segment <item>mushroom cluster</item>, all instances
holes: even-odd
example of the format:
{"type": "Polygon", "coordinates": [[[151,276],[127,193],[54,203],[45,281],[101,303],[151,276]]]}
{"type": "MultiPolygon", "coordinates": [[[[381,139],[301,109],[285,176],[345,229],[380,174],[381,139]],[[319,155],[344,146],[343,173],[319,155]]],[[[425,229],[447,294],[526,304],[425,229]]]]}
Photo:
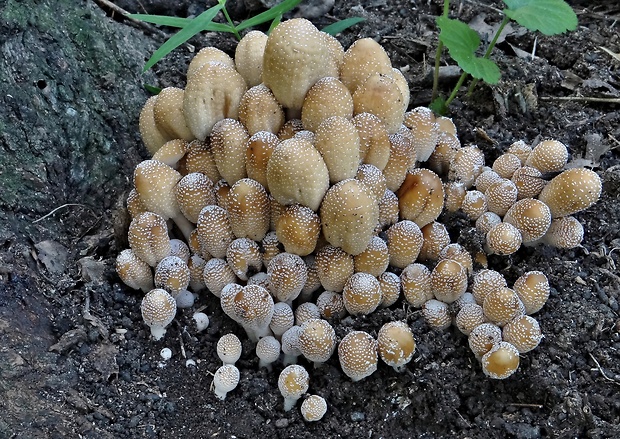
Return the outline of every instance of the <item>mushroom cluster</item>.
{"type": "MultiPolygon", "coordinates": [[[[536,271],[524,274],[510,290],[502,275],[487,269],[475,272],[471,254],[450,240],[446,226],[436,220],[445,211],[462,211],[486,237],[488,253],[511,255],[523,244],[542,242],[564,248],[579,245],[584,230],[572,214],[591,206],[601,193],[601,181],[594,172],[584,169],[568,169],[547,182],[546,177],[566,167],[567,148],[557,141],[543,141],[533,149],[518,141],[488,169],[482,152],[475,146],[461,146],[452,120],[436,116],[426,107],[409,110],[409,87],[380,44],[369,38],[358,40],[345,51],[339,42],[304,19],[291,19],[275,27],[269,36],[252,30],[239,42],[234,59],[212,46],[201,50],[189,64],[186,89],[167,88],[148,100],[140,114],[140,133],[153,158],[138,164],[127,204],[132,220],[129,230],[130,248],[118,255],[117,273],[128,286],[148,292],[143,301],[143,316],[157,339],[163,335],[177,308],[191,307],[199,292],[209,291],[229,317],[240,324],[255,343],[260,366],[270,369],[281,358],[285,366],[302,357],[316,366],[329,360],[336,350],[344,373],[357,382],[376,371],[379,359],[400,372],[412,358],[416,344],[411,328],[404,322],[388,322],[374,334],[353,330],[339,342],[330,322],[348,315],[365,315],[394,304],[401,298],[421,311],[431,328],[448,328],[453,322],[465,335],[489,378],[506,378],[518,368],[520,354],[535,348],[543,337],[537,322],[530,316],[542,307],[550,291],[545,275],[536,271]]],[[[240,341],[227,334],[217,346],[224,365],[217,373],[216,393],[221,399],[236,386],[240,375],[232,363],[240,356],[240,341]]],[[[279,377],[287,411],[309,389],[309,375],[302,366],[288,366],[279,377]]],[[[301,407],[307,420],[319,419],[327,404],[318,396],[309,396],[301,407]]]]}

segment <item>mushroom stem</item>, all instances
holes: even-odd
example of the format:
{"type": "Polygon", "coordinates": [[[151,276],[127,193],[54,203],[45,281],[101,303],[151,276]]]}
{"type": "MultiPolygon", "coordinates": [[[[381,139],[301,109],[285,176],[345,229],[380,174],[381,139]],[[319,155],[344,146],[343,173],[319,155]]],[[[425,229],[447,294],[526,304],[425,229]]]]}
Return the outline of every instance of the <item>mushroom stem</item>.
{"type": "Polygon", "coordinates": [[[183,214],[179,212],[179,213],[172,218],[173,221],[179,229],[185,238],[186,242],[190,240],[190,235],[195,227],[183,214]]]}

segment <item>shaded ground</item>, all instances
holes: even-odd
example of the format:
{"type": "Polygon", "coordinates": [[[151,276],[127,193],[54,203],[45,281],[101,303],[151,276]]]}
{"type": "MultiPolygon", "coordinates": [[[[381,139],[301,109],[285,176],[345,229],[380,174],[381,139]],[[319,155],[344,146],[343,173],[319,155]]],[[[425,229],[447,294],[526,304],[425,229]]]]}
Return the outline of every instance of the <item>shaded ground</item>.
{"type": "MultiPolygon", "coordinates": [[[[183,85],[183,74],[191,54],[186,46],[142,77],[140,70],[146,56],[161,44],[167,29],[153,33],[134,26],[94,2],[35,0],[36,9],[17,1],[1,1],[0,120],[0,182],[0,414],[0,438],[111,437],[307,437],[600,437],[620,437],[620,320],[618,316],[620,227],[620,124],[619,105],[578,98],[620,98],[620,61],[601,48],[620,53],[619,10],[603,2],[572,2],[581,22],[578,32],[551,38],[520,33],[517,26],[495,52],[504,76],[498,87],[480,87],[472,100],[455,101],[452,114],[463,143],[477,143],[485,152],[489,163],[516,139],[532,143],[549,136],[568,144],[573,159],[591,163],[604,181],[602,201],[578,216],[587,231],[582,248],[564,251],[543,247],[522,249],[512,257],[490,257],[490,267],[503,272],[510,283],[527,270],[540,269],[549,276],[553,295],[538,317],[546,337],[539,348],[523,356],[518,373],[503,382],[486,379],[466,344],[466,338],[455,330],[431,332],[418,314],[401,303],[365,318],[347,319],[334,327],[340,337],[352,328],[375,332],[383,322],[404,318],[412,327],[419,346],[413,363],[401,375],[382,364],[374,375],[355,385],[340,372],[336,358],[311,373],[311,392],[327,398],[329,411],[321,423],[305,424],[296,409],[284,414],[275,373],[260,370],[247,342],[240,362],[241,384],[224,402],[215,399],[209,389],[216,367],[215,342],[225,332],[243,333],[208,296],[201,299],[212,324],[203,334],[195,332],[189,311],[182,312],[161,342],[151,342],[139,315],[139,295],[120,284],[112,268],[117,253],[125,247],[126,217],[121,206],[135,165],[147,155],[137,136],[137,112],[148,96],[141,84],[183,85]],[[173,358],[163,365],[158,352],[164,347],[172,348],[173,358]],[[524,58],[536,47],[536,58],[524,58]]],[[[368,20],[338,37],[346,48],[355,38],[370,36],[379,40],[412,84],[412,106],[428,104],[430,87],[425,75],[436,44],[434,21],[440,2],[364,1],[337,3],[313,21],[320,27],[347,16],[362,15],[368,20]]],[[[467,22],[496,24],[499,18],[490,8],[464,3],[459,17],[467,22]]],[[[165,3],[125,1],[117,4],[131,11],[165,13],[165,3]]],[[[197,47],[212,44],[231,52],[235,41],[228,36],[212,35],[191,41],[197,47]]],[[[472,235],[462,218],[444,218],[455,240],[467,241],[472,235]]],[[[201,3],[179,2],[174,14],[200,13],[201,3]]],[[[442,87],[447,93],[456,78],[447,77],[442,87]]],[[[248,13],[238,4],[239,19],[248,13]]]]}

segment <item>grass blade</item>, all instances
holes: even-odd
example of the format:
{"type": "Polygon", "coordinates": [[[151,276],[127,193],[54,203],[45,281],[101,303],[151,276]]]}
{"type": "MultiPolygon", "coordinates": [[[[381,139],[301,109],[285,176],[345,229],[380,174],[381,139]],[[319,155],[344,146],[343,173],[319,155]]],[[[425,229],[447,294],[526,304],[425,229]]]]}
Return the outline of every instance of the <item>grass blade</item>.
{"type": "Polygon", "coordinates": [[[338,21],[327,26],[322,29],[322,31],[329,34],[333,36],[361,22],[365,21],[365,18],[361,17],[351,17],[346,19],[338,21]]]}
{"type": "MultiPolygon", "coordinates": [[[[138,20],[154,24],[178,28],[184,28],[194,20],[192,19],[157,15],[141,14],[129,14],[128,17],[138,20]]],[[[209,22],[204,26],[203,31],[224,32],[229,33],[233,32],[228,24],[209,22]]]]}
{"type": "Polygon", "coordinates": [[[246,20],[242,22],[236,26],[237,32],[247,28],[256,26],[263,23],[273,20],[279,16],[291,10],[303,0],[286,0],[268,10],[246,20]]]}

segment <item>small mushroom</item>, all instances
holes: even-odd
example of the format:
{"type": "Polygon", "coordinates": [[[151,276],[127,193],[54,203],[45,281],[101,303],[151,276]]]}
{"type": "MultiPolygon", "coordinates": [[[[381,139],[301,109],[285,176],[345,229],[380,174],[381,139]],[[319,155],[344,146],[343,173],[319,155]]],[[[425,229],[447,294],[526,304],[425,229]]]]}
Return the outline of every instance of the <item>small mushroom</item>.
{"type": "Polygon", "coordinates": [[[270,211],[271,205],[266,190],[261,184],[254,180],[249,178],[242,178],[232,185],[228,195],[227,209],[229,213],[230,223],[234,235],[238,238],[249,238],[256,241],[261,241],[269,230],[270,226],[270,211]]]}
{"type": "Polygon", "coordinates": [[[336,335],[334,329],[326,320],[320,319],[309,319],[300,326],[301,330],[299,334],[298,346],[300,351],[305,358],[317,365],[326,362],[333,354],[336,344],[336,335]]]}
{"type": "Polygon", "coordinates": [[[561,171],[567,163],[568,159],[568,151],[566,146],[562,143],[556,140],[544,140],[535,146],[527,158],[525,165],[538,169],[542,174],[561,171]]]}
{"type": "Polygon", "coordinates": [[[414,144],[416,152],[416,159],[420,162],[424,162],[428,160],[436,147],[439,135],[439,129],[432,111],[426,107],[417,107],[405,114],[403,122],[411,131],[414,138],[414,144]]]}
{"type": "Polygon", "coordinates": [[[385,363],[394,368],[395,371],[400,372],[404,370],[406,364],[410,362],[416,347],[416,343],[412,332],[408,325],[400,320],[386,323],[382,326],[377,335],[377,341],[378,351],[381,358],[385,363]]]}
{"type": "Polygon", "coordinates": [[[514,373],[517,369],[519,365],[519,352],[514,346],[507,342],[501,342],[493,347],[492,347],[490,351],[483,355],[482,360],[482,364],[483,372],[489,377],[495,379],[505,379],[514,373]]]}
{"type": "Polygon", "coordinates": [[[401,219],[414,221],[421,228],[431,223],[437,219],[443,210],[444,204],[444,195],[443,186],[438,175],[428,169],[416,168],[407,172],[406,177],[396,194],[399,199],[399,207],[401,219]]]}
{"type": "Polygon", "coordinates": [[[530,271],[525,273],[516,280],[513,286],[515,292],[525,307],[526,314],[533,314],[539,311],[544,305],[546,303],[550,293],[550,287],[547,277],[540,271],[530,271]]]}
{"type": "Polygon", "coordinates": [[[291,305],[293,300],[298,297],[307,279],[307,268],[303,260],[300,256],[285,252],[277,255],[270,261],[267,267],[267,271],[270,291],[278,301],[285,302],[291,305]]]}
{"type": "Polygon", "coordinates": [[[226,365],[234,365],[239,359],[242,353],[242,346],[241,342],[237,336],[231,333],[222,336],[218,341],[216,347],[216,351],[218,356],[222,362],[226,365]]]}
{"type": "Polygon", "coordinates": [[[344,84],[334,77],[325,77],[318,80],[309,90],[304,99],[301,114],[302,123],[305,130],[316,131],[322,122],[332,116],[339,116],[350,120],[353,116],[353,100],[350,92],[344,84]]]}
{"type": "Polygon", "coordinates": [[[166,327],[170,324],[176,315],[177,305],[175,299],[165,290],[157,288],[152,290],[145,295],[141,303],[141,313],[144,321],[150,328],[151,334],[155,340],[160,340],[164,335],[166,331],[166,327]]]}
{"type": "Polygon", "coordinates": [[[283,109],[269,88],[267,88],[263,83],[250,88],[243,96],[240,103],[239,112],[239,120],[246,128],[250,136],[261,131],[267,131],[273,133],[277,133],[282,127],[285,121],[285,117],[283,109]]]}
{"type": "Polygon", "coordinates": [[[416,308],[420,308],[429,300],[433,299],[434,296],[431,287],[431,271],[424,265],[417,263],[407,265],[401,273],[400,276],[400,281],[404,296],[408,303],[416,308]]]}
{"type": "Polygon", "coordinates": [[[226,398],[227,394],[236,388],[240,378],[240,374],[238,368],[233,365],[227,364],[218,368],[215,373],[213,379],[214,393],[218,399],[223,400],[226,398]]]}
{"type": "Polygon", "coordinates": [[[290,411],[295,404],[308,389],[309,385],[309,374],[303,366],[297,365],[288,365],[280,374],[278,380],[278,386],[281,393],[284,398],[284,411],[290,411]]]}
{"type": "Polygon", "coordinates": [[[235,52],[235,57],[234,61],[236,69],[245,80],[248,86],[252,87],[258,85],[262,82],[263,60],[264,52],[268,37],[264,32],[253,30],[243,36],[237,45],[235,52]]]}
{"type": "Polygon", "coordinates": [[[116,257],[116,271],[123,282],[131,288],[135,289],[139,289],[146,293],[154,288],[153,278],[153,274],[149,265],[137,256],[134,251],[130,249],[125,249],[116,257]]]}
{"type": "Polygon", "coordinates": [[[385,168],[389,160],[391,147],[389,135],[382,121],[376,115],[366,112],[362,112],[354,116],[352,120],[358,132],[360,140],[360,158],[363,163],[373,165],[382,170],[385,168]]]}
{"type": "Polygon", "coordinates": [[[266,336],[258,340],[255,350],[256,354],[259,359],[259,369],[265,367],[268,371],[272,371],[272,363],[278,360],[281,350],[281,346],[279,341],[275,337],[271,336],[266,336]]]}
{"type": "Polygon", "coordinates": [[[133,219],[129,226],[128,237],[129,244],[135,255],[150,266],[155,267],[162,259],[170,254],[171,248],[167,227],[165,219],[161,216],[152,212],[145,212],[133,219]]]}
{"type": "Polygon", "coordinates": [[[386,232],[387,238],[388,249],[390,256],[390,265],[399,268],[404,268],[415,261],[418,256],[423,244],[423,236],[421,230],[414,221],[404,220],[398,222],[390,227],[386,232]]]}
{"type": "Polygon", "coordinates": [[[345,86],[349,89],[352,95],[365,81],[368,77],[376,73],[380,73],[386,75],[390,73],[392,68],[391,62],[387,54],[381,45],[371,38],[364,38],[355,41],[345,52],[340,69],[340,77],[345,86]]]}
{"type": "Polygon", "coordinates": [[[505,325],[502,330],[503,340],[511,344],[517,349],[520,354],[528,352],[536,348],[542,340],[543,336],[538,322],[532,316],[524,315],[516,318],[505,325]]]}
{"type": "Polygon", "coordinates": [[[553,247],[567,249],[576,247],[580,245],[583,239],[584,233],[584,229],[582,224],[577,219],[572,216],[566,216],[564,217],[556,218],[552,220],[548,230],[542,238],[541,241],[553,247]]]}
{"type": "Polygon", "coordinates": [[[313,422],[321,420],[324,416],[327,410],[327,404],[324,398],[320,396],[316,395],[310,395],[302,402],[301,409],[301,414],[305,421],[309,422],[313,422]]]}
{"type": "Polygon", "coordinates": [[[376,310],[381,303],[382,295],[379,282],[373,275],[366,273],[358,272],[351,276],[344,286],[342,295],[344,304],[347,311],[352,315],[367,315],[376,310]]]}
{"type": "Polygon", "coordinates": [[[358,167],[360,159],[359,153],[360,147],[360,141],[358,133],[354,125],[347,118],[340,116],[331,116],[320,123],[315,132],[316,137],[314,145],[322,156],[328,169],[330,183],[333,184],[343,180],[355,177],[358,167]]]}
{"type": "Polygon", "coordinates": [[[166,87],[159,92],[153,108],[153,112],[155,123],[159,131],[167,137],[171,139],[182,139],[189,142],[195,138],[188,127],[183,110],[184,90],[176,87],[166,87]]]}
{"type": "Polygon", "coordinates": [[[377,370],[378,360],[378,354],[377,341],[367,333],[362,331],[351,331],[340,342],[338,348],[338,356],[341,367],[344,373],[355,382],[360,380],[369,376],[377,370]]]}
{"type": "Polygon", "coordinates": [[[593,171],[583,168],[574,168],[565,171],[552,179],[542,190],[538,199],[548,205],[551,212],[552,218],[556,218],[574,214],[588,208],[598,201],[602,188],[602,183],[600,177],[593,171]]]}

